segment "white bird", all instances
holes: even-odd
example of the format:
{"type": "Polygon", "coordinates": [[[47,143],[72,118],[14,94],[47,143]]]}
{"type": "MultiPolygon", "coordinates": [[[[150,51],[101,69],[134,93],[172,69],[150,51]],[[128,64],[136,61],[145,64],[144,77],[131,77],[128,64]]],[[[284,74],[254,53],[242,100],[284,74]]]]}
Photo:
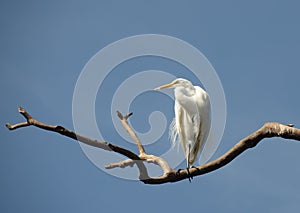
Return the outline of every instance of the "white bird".
{"type": "Polygon", "coordinates": [[[187,161],[187,171],[189,174],[189,167],[190,169],[197,158],[198,154],[202,152],[208,136],[210,130],[211,120],[211,112],[209,95],[199,86],[193,86],[191,82],[183,78],[179,78],[168,84],[163,85],[159,87],[155,88],[155,90],[158,90],[166,88],[174,88],[175,98],[175,117],[173,121],[170,126],[171,140],[175,143],[178,135],[187,161]]]}

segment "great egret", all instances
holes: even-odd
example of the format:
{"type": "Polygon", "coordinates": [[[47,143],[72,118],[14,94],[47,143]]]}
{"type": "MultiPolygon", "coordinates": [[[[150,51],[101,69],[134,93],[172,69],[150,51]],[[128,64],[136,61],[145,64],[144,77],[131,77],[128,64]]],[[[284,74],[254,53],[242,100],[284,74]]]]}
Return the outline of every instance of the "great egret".
{"type": "Polygon", "coordinates": [[[191,82],[183,78],[179,78],[168,84],[163,85],[159,87],[155,88],[155,90],[158,90],[166,88],[174,88],[175,98],[175,118],[170,126],[170,130],[171,136],[173,143],[175,143],[178,135],[187,161],[187,170],[189,174],[189,170],[197,158],[198,154],[201,153],[207,139],[210,128],[211,122],[210,116],[211,112],[209,95],[199,86],[193,86],[191,82]]]}

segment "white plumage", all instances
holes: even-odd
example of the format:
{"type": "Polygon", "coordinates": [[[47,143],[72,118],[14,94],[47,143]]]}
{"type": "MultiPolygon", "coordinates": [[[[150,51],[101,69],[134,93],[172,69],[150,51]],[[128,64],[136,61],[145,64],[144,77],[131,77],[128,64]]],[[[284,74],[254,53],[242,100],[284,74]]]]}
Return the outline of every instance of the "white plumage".
{"type": "Polygon", "coordinates": [[[199,86],[193,86],[191,82],[183,78],[179,78],[168,84],[156,88],[156,90],[167,88],[174,88],[175,96],[175,117],[173,121],[170,126],[170,135],[174,144],[177,140],[178,135],[187,161],[187,167],[190,168],[193,164],[197,158],[198,154],[202,151],[204,146],[207,139],[210,128],[211,122],[211,117],[210,102],[208,94],[199,86]]]}

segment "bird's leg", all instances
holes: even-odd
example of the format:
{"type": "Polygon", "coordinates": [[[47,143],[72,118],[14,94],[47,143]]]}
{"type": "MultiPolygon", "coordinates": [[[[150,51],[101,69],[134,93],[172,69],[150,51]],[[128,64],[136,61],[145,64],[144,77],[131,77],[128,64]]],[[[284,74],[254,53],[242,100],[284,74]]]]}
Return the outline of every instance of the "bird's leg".
{"type": "MultiPolygon", "coordinates": [[[[187,171],[188,177],[190,183],[192,182],[190,181],[194,178],[193,177],[190,173],[189,169],[193,167],[195,166],[193,166],[191,167],[189,163],[190,159],[189,161],[190,157],[190,152],[191,146],[189,143],[188,148],[187,163],[187,169],[186,167],[187,171]]],[[[176,173],[176,175],[179,175],[181,170],[183,169],[178,169],[176,173]]]]}
{"type": "Polygon", "coordinates": [[[190,162],[190,149],[191,145],[189,143],[188,146],[188,150],[187,165],[187,172],[189,181],[191,184],[191,179],[193,179],[193,178],[190,173],[189,169],[190,167],[189,160],[190,162]]]}
{"type": "Polygon", "coordinates": [[[193,178],[190,173],[189,171],[189,167],[188,169],[187,167],[188,179],[191,184],[191,181],[193,178]]]}

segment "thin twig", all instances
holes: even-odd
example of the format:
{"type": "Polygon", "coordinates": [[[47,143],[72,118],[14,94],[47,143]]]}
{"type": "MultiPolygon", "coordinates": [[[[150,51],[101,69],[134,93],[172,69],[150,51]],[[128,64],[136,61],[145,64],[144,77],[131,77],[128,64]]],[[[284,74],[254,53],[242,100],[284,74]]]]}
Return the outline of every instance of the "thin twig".
{"type": "Polygon", "coordinates": [[[121,162],[111,163],[105,166],[106,169],[112,169],[117,167],[122,168],[124,168],[128,166],[132,167],[135,163],[134,160],[130,159],[125,159],[127,160],[119,161],[121,162]]]}
{"type": "Polygon", "coordinates": [[[130,135],[131,137],[135,142],[138,148],[140,155],[143,154],[145,154],[145,152],[144,148],[135,132],[132,129],[129,125],[127,121],[127,119],[134,113],[130,113],[124,116],[118,111],[116,111],[117,114],[120,119],[122,124],[125,129],[130,135]]]}

